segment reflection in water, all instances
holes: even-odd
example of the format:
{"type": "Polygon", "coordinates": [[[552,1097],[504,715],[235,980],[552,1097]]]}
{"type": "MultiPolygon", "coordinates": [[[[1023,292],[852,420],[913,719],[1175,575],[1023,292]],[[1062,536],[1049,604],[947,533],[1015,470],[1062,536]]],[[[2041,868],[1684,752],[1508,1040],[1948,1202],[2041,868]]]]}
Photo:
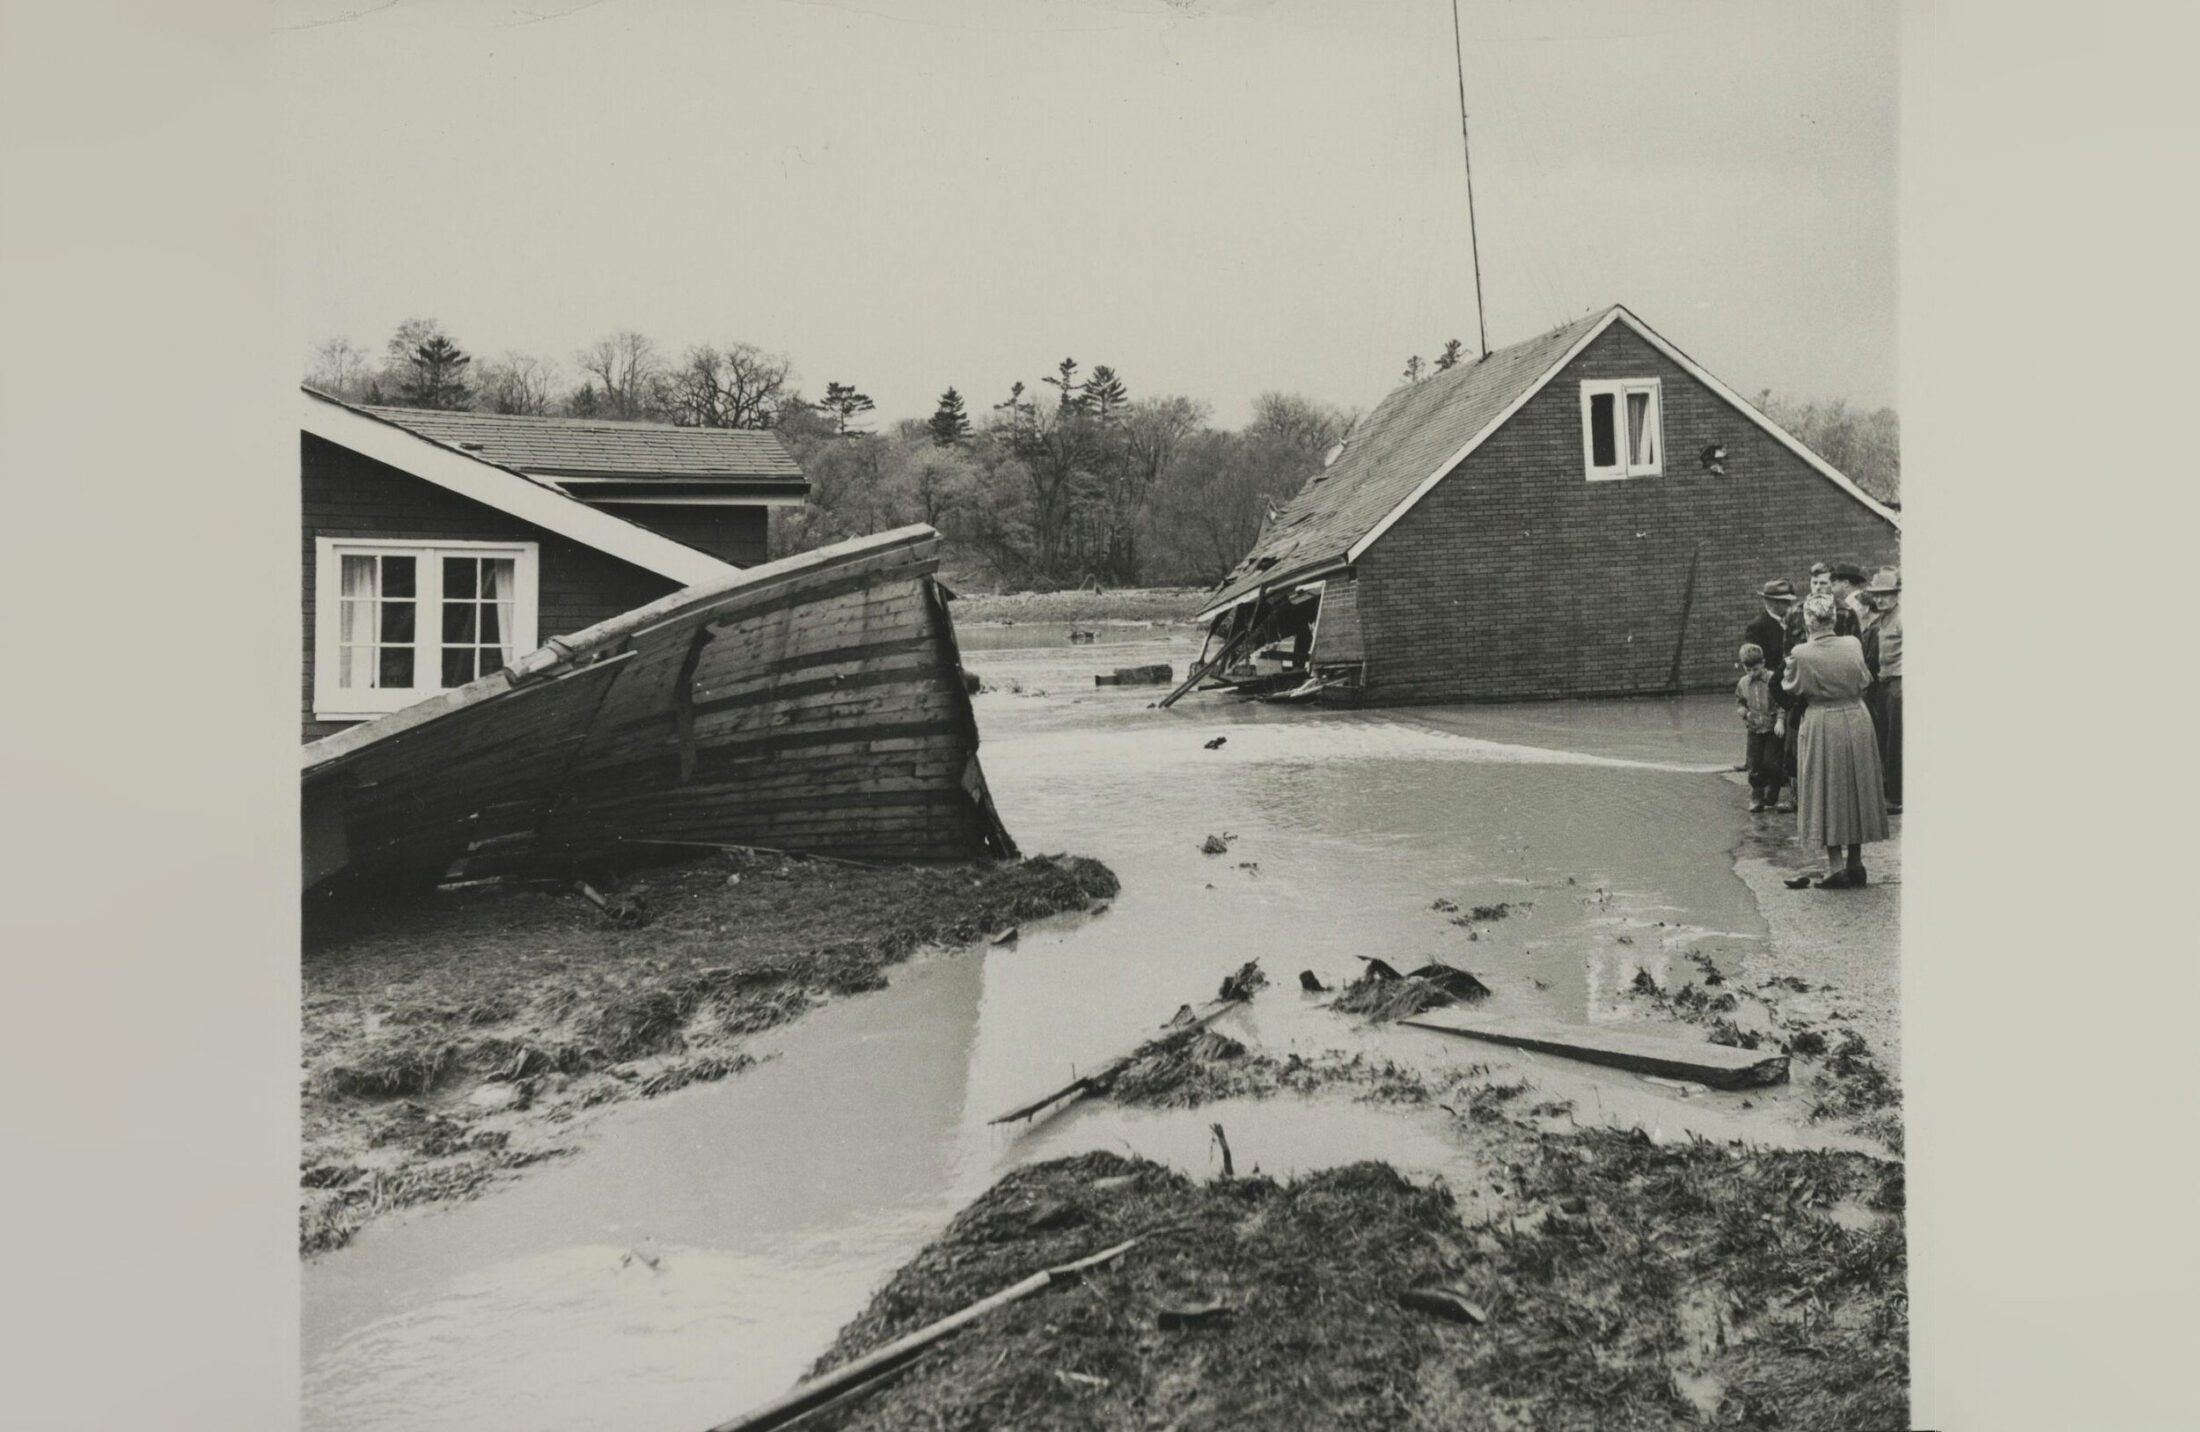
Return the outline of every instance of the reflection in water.
{"type": "Polygon", "coordinates": [[[1643,1019],[1626,990],[1639,969],[1667,988],[1696,976],[1691,951],[1733,970],[1766,932],[1728,859],[1741,817],[1723,771],[1737,746],[1727,702],[1713,699],[1405,713],[1289,710],[1195,699],[1166,712],[1149,709],[1160,688],[1093,688],[1093,672],[1163,660],[1185,670],[1197,637],[1121,639],[1092,647],[1008,648],[966,632],[973,665],[999,690],[979,698],[987,775],[1006,822],[1026,850],[1089,853],[1118,871],[1124,889],[1107,913],[1031,925],[1018,945],[924,960],[895,971],[887,992],[840,1001],[756,1042],[778,1056],[732,1080],[605,1113],[578,1159],[542,1168],[472,1204],[391,1222],[305,1267],[306,1410],[315,1428],[690,1428],[706,1426],[786,1388],[882,1280],[1010,1165],[1093,1147],[1129,1148],[1201,1175],[1209,1171],[1208,1122],[1225,1121],[1241,1167],[1284,1173],[1367,1157],[1460,1178],[1468,1155],[1433,1116],[1337,1101],[1275,1101],[1164,1113],[1085,1103],[1027,1129],[989,1129],[986,1118],[1137,1042],[1247,958],[1261,958],[1274,986],[1222,1027],[1267,1051],[1363,1048],[1428,1063],[1482,1062],[1521,1072],[1580,1115],[1725,1138],[1801,1126],[1781,1094],[1688,1101],[1607,1073],[1408,1030],[1368,1030],[1296,992],[1299,969],[1341,984],[1371,955],[1403,967],[1435,956],[1472,969],[1494,989],[1490,1012],[1580,1022],[1643,1019]],[[1234,835],[1227,855],[1200,854],[1207,833],[1234,835]]]}

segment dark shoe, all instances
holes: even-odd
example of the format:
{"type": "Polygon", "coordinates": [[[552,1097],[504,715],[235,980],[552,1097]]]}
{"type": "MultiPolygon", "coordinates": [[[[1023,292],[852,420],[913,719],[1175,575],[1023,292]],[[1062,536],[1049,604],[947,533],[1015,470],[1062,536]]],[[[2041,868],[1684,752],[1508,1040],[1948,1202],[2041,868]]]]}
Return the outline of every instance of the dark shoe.
{"type": "Polygon", "coordinates": [[[1822,877],[1815,882],[1815,888],[1827,890],[1840,890],[1854,888],[1860,883],[1852,872],[1846,870],[1822,877]]]}
{"type": "Polygon", "coordinates": [[[1844,872],[1853,886],[1860,888],[1864,887],[1869,883],[1865,868],[1860,865],[1848,869],[1844,872]]]}
{"type": "Polygon", "coordinates": [[[1752,799],[1748,809],[1752,813],[1762,813],[1766,808],[1766,803],[1761,799],[1752,799]]]}
{"type": "Polygon", "coordinates": [[[1782,800],[1776,806],[1777,811],[1784,813],[1795,813],[1797,809],[1796,803],[1791,800],[1782,800]]]}
{"type": "Polygon", "coordinates": [[[1813,884],[1813,877],[1807,874],[1803,874],[1792,878],[1787,879],[1783,882],[1787,888],[1797,890],[1808,888],[1813,884]]]}

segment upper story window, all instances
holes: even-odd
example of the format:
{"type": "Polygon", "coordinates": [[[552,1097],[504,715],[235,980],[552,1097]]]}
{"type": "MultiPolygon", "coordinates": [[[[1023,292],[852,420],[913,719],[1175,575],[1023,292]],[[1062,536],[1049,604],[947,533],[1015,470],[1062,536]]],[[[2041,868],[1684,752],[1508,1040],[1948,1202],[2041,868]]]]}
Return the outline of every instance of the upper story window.
{"type": "Polygon", "coordinates": [[[1659,379],[1637,379],[1585,381],[1580,385],[1586,474],[1590,481],[1661,474],[1663,451],[1659,379]]]}
{"type": "Polygon", "coordinates": [[[424,697],[494,672],[536,645],[538,554],[536,543],[412,542],[319,538],[316,543],[315,715],[319,719],[362,719],[398,709],[424,697]]]}

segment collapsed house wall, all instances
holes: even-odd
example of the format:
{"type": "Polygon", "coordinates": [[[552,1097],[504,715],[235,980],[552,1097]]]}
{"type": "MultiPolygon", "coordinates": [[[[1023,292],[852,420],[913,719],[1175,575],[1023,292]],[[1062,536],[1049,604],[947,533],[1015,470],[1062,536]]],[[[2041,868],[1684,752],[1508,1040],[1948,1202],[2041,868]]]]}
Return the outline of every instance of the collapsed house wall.
{"type": "Polygon", "coordinates": [[[1899,531],[1628,329],[1614,324],[1371,545],[1357,563],[1358,582],[1331,581],[1331,591],[1349,590],[1366,649],[1363,700],[1392,704],[1654,693],[1730,685],[1742,627],[1758,611],[1755,589],[1774,576],[1801,581],[1815,559],[1852,560],[1868,568],[1898,560],[1899,531]],[[1579,385],[1584,379],[1660,378],[1664,453],[1663,475],[1604,481],[1585,479],[1579,385]],[[1713,443],[1725,448],[1724,473],[1709,473],[1698,456],[1713,443]]]}

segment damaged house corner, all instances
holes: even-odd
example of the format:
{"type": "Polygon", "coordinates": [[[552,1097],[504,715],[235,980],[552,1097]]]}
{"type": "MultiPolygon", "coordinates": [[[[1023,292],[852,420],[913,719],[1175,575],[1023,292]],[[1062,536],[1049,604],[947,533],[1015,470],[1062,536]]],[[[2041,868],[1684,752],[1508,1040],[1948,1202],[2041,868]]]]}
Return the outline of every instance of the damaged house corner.
{"type": "MultiPolygon", "coordinates": [[[[507,469],[476,456],[497,439],[442,442],[411,427],[307,392],[307,535],[325,561],[309,582],[309,643],[310,720],[401,688],[404,705],[310,741],[302,749],[303,885],[419,885],[633,858],[650,845],[741,845],[870,860],[946,860],[1016,854],[978,766],[978,737],[930,527],[910,526],[746,569],[661,535],[662,514],[716,519],[722,532],[762,531],[729,496],[741,481],[799,488],[801,473],[781,448],[762,482],[726,473],[605,476],[636,447],[684,440],[680,429],[530,421],[531,460],[596,461],[591,481],[614,497],[582,500],[589,483],[507,469]],[[670,592],[519,653],[513,650],[546,608],[615,565],[670,592]],[[402,541],[316,531],[316,477],[324,505],[348,513],[370,505],[328,499],[330,487],[371,488],[404,512],[402,541]],[[403,684],[440,670],[446,680],[482,654],[485,674],[438,691],[403,684]],[[438,516],[454,531],[494,531],[496,542],[423,530],[438,516]],[[648,525],[612,514],[615,499],[657,520],[648,525]]],[[[700,466],[694,452],[648,455],[663,468],[700,466]]]]}

